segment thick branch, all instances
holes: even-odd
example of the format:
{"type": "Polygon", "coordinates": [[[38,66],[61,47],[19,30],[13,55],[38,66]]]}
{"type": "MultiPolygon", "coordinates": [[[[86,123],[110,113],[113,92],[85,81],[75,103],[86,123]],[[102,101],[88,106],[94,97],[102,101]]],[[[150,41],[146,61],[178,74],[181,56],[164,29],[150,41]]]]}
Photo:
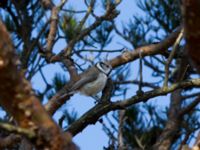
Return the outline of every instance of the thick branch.
{"type": "Polygon", "coordinates": [[[35,141],[36,147],[48,148],[51,150],[61,150],[65,148],[66,144],[70,144],[70,138],[66,139],[62,134],[61,130],[49,116],[39,101],[34,95],[30,85],[26,79],[24,78],[23,73],[19,71],[18,67],[19,61],[16,55],[8,33],[5,27],[1,21],[0,24],[0,84],[0,103],[3,108],[16,120],[20,127],[31,129],[37,129],[38,134],[37,135],[37,140],[35,141]]]}
{"type": "Polygon", "coordinates": [[[92,108],[76,121],[70,125],[66,131],[69,131],[73,136],[80,132],[87,126],[90,124],[95,124],[98,119],[105,114],[111,111],[119,109],[123,109],[134,104],[141,102],[145,102],[151,98],[158,96],[165,95],[174,91],[177,89],[191,87],[200,87],[200,79],[191,79],[193,80],[189,80],[174,84],[173,84],[169,87],[165,89],[161,88],[147,92],[140,96],[134,96],[126,100],[114,102],[110,102],[100,103],[95,106],[92,108]]]}
{"type": "Polygon", "coordinates": [[[200,0],[183,0],[182,11],[183,20],[185,32],[186,44],[188,52],[192,60],[195,67],[197,68],[198,72],[200,72],[200,35],[200,25],[199,27],[200,21],[200,0]]]}
{"type": "Polygon", "coordinates": [[[174,42],[179,34],[181,30],[181,27],[178,27],[176,31],[171,34],[165,39],[159,43],[157,44],[152,44],[145,46],[137,48],[133,51],[128,51],[117,57],[109,61],[110,63],[113,67],[114,68],[127,63],[131,61],[133,61],[139,58],[139,51],[142,50],[143,50],[142,55],[143,57],[148,56],[159,54],[160,54],[164,53],[164,49],[165,50],[171,46],[174,42]]]}
{"type": "MultiPolygon", "coordinates": [[[[166,150],[170,149],[171,145],[175,142],[181,123],[183,117],[184,116],[179,113],[181,109],[182,100],[182,96],[181,95],[182,89],[177,89],[171,93],[170,104],[169,108],[168,119],[165,126],[163,130],[157,139],[157,140],[153,147],[153,150],[166,150]]],[[[180,79],[183,75],[183,70],[184,70],[186,65],[184,56],[179,62],[177,59],[176,65],[178,66],[177,68],[177,72],[174,77],[175,82],[179,82],[181,81],[180,79]]],[[[168,60],[168,62],[170,62],[173,55],[173,54],[170,54],[171,59],[170,57],[168,60]]],[[[164,89],[165,88],[168,86],[165,78],[166,85],[164,85],[164,89]]],[[[174,50],[172,50],[172,53],[175,49],[176,46],[174,46],[174,50]]],[[[167,69],[167,68],[168,67],[164,68],[167,69]]]]}
{"type": "Polygon", "coordinates": [[[178,133],[180,125],[182,118],[182,116],[177,115],[177,113],[180,109],[181,105],[181,89],[179,89],[177,90],[172,92],[171,97],[170,106],[169,111],[168,120],[165,126],[163,131],[162,131],[155,144],[153,147],[153,150],[166,150],[170,149],[170,147],[174,141],[176,136],[178,133]]]}

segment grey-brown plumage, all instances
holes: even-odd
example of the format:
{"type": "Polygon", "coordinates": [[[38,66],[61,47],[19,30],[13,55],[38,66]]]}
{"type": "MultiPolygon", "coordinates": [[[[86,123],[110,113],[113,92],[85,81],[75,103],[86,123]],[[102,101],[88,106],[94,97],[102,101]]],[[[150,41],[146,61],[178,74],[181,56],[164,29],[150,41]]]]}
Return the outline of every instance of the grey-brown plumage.
{"type": "Polygon", "coordinates": [[[93,96],[95,95],[104,89],[105,86],[108,78],[108,76],[112,69],[111,65],[108,64],[104,62],[99,62],[94,66],[90,68],[81,74],[80,75],[80,80],[79,80],[72,86],[70,90],[70,94],[72,94],[75,92],[79,92],[82,94],[89,96],[93,96]]]}

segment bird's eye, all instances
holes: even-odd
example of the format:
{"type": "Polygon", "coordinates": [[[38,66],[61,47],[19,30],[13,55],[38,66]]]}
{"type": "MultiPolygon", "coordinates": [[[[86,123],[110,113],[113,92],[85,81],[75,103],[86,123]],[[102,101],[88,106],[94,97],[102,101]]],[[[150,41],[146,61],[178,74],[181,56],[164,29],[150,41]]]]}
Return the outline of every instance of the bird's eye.
{"type": "Polygon", "coordinates": [[[102,69],[105,70],[109,70],[110,68],[111,67],[107,64],[103,62],[100,62],[99,64],[102,69]]]}
{"type": "Polygon", "coordinates": [[[108,65],[104,63],[101,64],[102,68],[107,69],[108,67],[108,65]]]}

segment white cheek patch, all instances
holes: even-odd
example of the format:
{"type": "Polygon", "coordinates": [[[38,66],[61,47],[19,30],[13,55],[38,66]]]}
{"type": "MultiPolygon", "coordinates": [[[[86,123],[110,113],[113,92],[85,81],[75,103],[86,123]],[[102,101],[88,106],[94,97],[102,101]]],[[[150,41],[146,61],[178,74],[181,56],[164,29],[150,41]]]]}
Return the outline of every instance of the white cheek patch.
{"type": "Polygon", "coordinates": [[[102,72],[107,75],[110,73],[111,69],[111,67],[110,67],[105,64],[101,63],[97,63],[97,68],[102,72]]]}

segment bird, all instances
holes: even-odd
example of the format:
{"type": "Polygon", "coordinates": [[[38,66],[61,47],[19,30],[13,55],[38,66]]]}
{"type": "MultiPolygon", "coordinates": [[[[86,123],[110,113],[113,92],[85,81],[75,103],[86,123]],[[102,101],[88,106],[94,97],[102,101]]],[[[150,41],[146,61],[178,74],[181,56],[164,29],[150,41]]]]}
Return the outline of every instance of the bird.
{"type": "Polygon", "coordinates": [[[80,79],[73,84],[70,89],[68,94],[70,95],[75,93],[78,92],[83,95],[90,96],[94,96],[98,93],[103,90],[107,82],[107,80],[111,71],[112,71],[112,66],[107,62],[98,62],[93,66],[88,69],[84,72],[80,74],[80,79]]]}

